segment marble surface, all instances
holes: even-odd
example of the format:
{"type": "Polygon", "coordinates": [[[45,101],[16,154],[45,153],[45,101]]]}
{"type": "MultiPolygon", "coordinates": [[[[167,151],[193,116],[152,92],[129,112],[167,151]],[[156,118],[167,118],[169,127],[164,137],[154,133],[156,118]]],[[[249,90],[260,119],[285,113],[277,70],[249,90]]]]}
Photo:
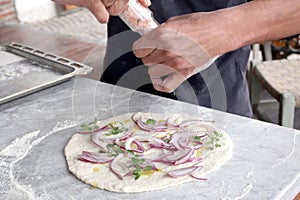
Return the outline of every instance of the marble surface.
{"type": "Polygon", "coordinates": [[[0,106],[0,199],[109,199],[113,200],[142,199],[146,200],[159,199],[187,199],[191,200],[198,199],[293,199],[300,191],[300,132],[295,130],[282,127],[213,110],[142,93],[82,78],[76,78],[70,81],[0,106]],[[234,144],[233,157],[223,167],[207,176],[208,180],[189,183],[167,189],[151,192],[132,194],[120,194],[93,188],[79,180],[68,171],[63,152],[64,147],[81,123],[96,116],[103,119],[113,116],[136,111],[166,113],[176,112],[197,115],[206,119],[214,119],[231,137],[234,144]]]}

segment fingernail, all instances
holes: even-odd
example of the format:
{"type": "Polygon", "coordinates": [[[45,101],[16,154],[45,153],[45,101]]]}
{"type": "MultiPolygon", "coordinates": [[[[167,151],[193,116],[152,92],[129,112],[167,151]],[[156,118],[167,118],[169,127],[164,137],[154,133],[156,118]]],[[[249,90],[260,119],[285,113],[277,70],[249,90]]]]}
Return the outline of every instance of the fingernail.
{"type": "Polygon", "coordinates": [[[151,6],[151,0],[146,0],[146,3],[148,7],[151,6]]]}

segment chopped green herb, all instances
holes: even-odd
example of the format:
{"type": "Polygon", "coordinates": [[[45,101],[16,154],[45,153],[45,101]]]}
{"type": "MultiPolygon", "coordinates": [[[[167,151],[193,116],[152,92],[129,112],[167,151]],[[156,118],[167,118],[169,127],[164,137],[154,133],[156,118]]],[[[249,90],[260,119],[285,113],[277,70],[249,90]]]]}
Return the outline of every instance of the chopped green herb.
{"type": "Polygon", "coordinates": [[[128,153],[134,155],[134,152],[131,150],[127,150],[128,153]]]}
{"type": "Polygon", "coordinates": [[[92,123],[96,124],[98,121],[98,120],[95,116],[94,122],[92,123]]]}
{"type": "Polygon", "coordinates": [[[138,180],[141,174],[139,173],[133,173],[135,176],[135,180],[138,180]]]}
{"type": "Polygon", "coordinates": [[[83,128],[83,131],[91,131],[91,132],[97,129],[99,129],[99,127],[100,126],[96,125],[98,121],[98,120],[95,116],[95,119],[91,122],[90,122],[87,124],[85,124],[85,123],[80,126],[83,128]]]}
{"type": "Polygon", "coordinates": [[[115,145],[114,148],[115,152],[118,153],[123,153],[123,151],[119,146],[115,145]]]}
{"type": "Polygon", "coordinates": [[[115,145],[113,144],[108,144],[106,145],[107,149],[111,149],[114,148],[115,145]]]}
{"type": "Polygon", "coordinates": [[[108,124],[112,129],[114,127],[112,123],[108,123],[108,124]]]}
{"type": "Polygon", "coordinates": [[[195,136],[194,135],[193,140],[197,141],[201,141],[201,137],[199,136],[195,136]]]}
{"type": "Polygon", "coordinates": [[[224,136],[220,133],[216,131],[214,131],[214,133],[217,137],[221,137],[224,136]]]}
{"type": "Polygon", "coordinates": [[[139,165],[135,167],[137,168],[134,170],[134,173],[140,173],[142,170],[140,166],[139,165]]]}
{"type": "Polygon", "coordinates": [[[214,150],[216,148],[221,147],[221,144],[216,143],[219,141],[220,141],[220,137],[224,136],[222,134],[217,132],[218,131],[214,131],[214,134],[212,135],[207,134],[207,135],[210,139],[209,145],[210,143],[211,147],[210,146],[211,150],[214,150]]]}
{"type": "Polygon", "coordinates": [[[146,122],[146,124],[151,125],[155,125],[156,123],[157,122],[153,119],[147,119],[146,122]]]}
{"type": "Polygon", "coordinates": [[[135,157],[131,158],[132,163],[135,165],[137,165],[141,163],[141,160],[135,157]]]}
{"type": "Polygon", "coordinates": [[[143,168],[144,171],[148,171],[152,170],[152,166],[147,166],[143,168]]]}
{"type": "Polygon", "coordinates": [[[170,141],[170,140],[171,139],[167,138],[163,140],[167,143],[171,142],[170,141]]]}
{"type": "Polygon", "coordinates": [[[106,145],[107,151],[107,152],[112,154],[112,156],[116,156],[121,153],[125,153],[124,152],[118,145],[112,144],[108,144],[106,145]]]}
{"type": "Polygon", "coordinates": [[[115,135],[116,135],[120,133],[119,127],[113,127],[112,130],[112,134],[115,135]]]}
{"type": "Polygon", "coordinates": [[[108,126],[111,128],[110,133],[107,133],[104,135],[108,136],[112,135],[116,135],[118,134],[129,130],[128,128],[124,127],[124,124],[122,122],[118,122],[121,126],[122,124],[122,127],[116,126],[112,124],[114,123],[108,123],[108,126]]]}

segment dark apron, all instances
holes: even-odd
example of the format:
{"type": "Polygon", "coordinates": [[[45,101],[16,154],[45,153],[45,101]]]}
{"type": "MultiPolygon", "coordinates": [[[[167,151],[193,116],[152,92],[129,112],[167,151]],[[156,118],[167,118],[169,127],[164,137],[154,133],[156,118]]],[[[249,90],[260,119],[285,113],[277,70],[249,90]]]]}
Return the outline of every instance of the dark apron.
{"type": "MultiPolygon", "coordinates": [[[[191,77],[177,88],[174,93],[169,93],[158,92],[153,88],[147,71],[148,67],[143,65],[142,61],[136,58],[131,51],[133,42],[141,36],[129,30],[127,26],[117,17],[111,17],[108,24],[108,37],[107,50],[104,63],[104,72],[101,78],[101,81],[133,89],[153,94],[199,105],[248,117],[252,116],[247,83],[246,78],[247,62],[249,57],[250,47],[244,47],[232,52],[227,53],[222,56],[209,68],[191,77]]],[[[169,17],[195,12],[206,12],[238,5],[246,2],[246,0],[152,0],[151,10],[153,11],[155,19],[160,23],[165,22],[169,17]]]]}

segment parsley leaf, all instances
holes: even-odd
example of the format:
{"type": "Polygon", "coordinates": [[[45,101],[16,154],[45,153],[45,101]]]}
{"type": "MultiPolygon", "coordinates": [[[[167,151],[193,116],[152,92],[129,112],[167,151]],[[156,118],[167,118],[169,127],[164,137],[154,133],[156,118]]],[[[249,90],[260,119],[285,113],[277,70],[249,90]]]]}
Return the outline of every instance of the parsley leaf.
{"type": "Polygon", "coordinates": [[[147,119],[146,122],[146,124],[151,125],[155,125],[156,123],[157,122],[153,119],[147,119]]]}
{"type": "Polygon", "coordinates": [[[143,168],[144,171],[148,171],[152,170],[152,166],[149,165],[143,168]]]}

